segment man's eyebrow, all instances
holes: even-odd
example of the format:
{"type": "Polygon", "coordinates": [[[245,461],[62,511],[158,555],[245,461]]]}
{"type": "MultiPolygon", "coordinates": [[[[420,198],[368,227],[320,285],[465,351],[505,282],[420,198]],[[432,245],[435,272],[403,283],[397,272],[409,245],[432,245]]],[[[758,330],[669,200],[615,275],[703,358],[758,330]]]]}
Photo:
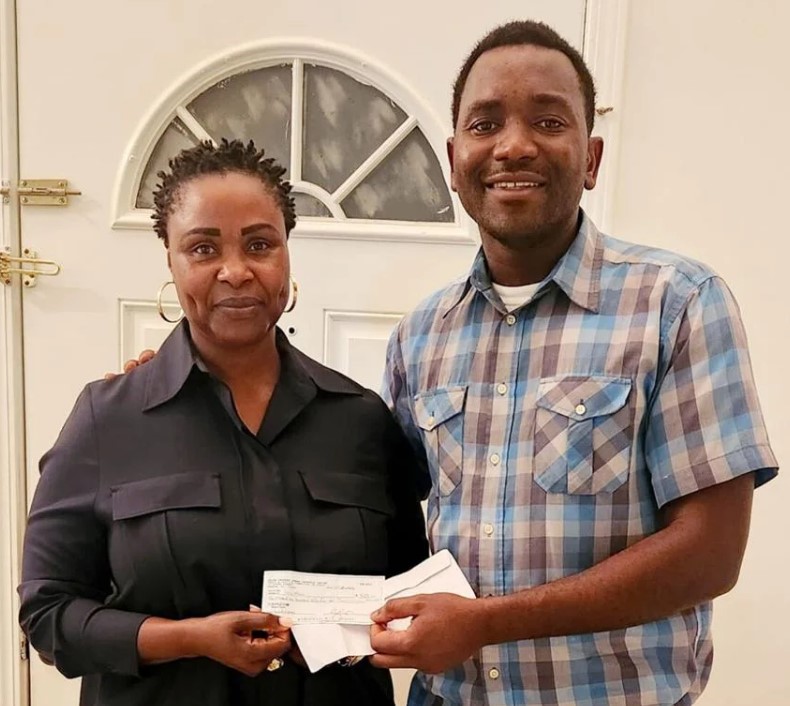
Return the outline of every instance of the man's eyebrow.
{"type": "Polygon", "coordinates": [[[485,112],[489,112],[498,109],[501,105],[501,101],[493,99],[483,99],[472,102],[463,113],[467,114],[485,112]]]}
{"type": "Polygon", "coordinates": [[[565,95],[551,92],[542,92],[531,95],[532,101],[542,105],[554,105],[558,104],[570,109],[572,109],[572,105],[569,99],[565,95]]]}

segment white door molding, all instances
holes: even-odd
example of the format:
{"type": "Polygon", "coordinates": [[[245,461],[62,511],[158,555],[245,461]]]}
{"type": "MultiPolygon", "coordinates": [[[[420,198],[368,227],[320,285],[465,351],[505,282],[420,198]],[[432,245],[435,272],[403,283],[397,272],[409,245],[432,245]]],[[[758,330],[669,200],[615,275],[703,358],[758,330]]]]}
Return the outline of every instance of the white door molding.
{"type": "Polygon", "coordinates": [[[585,18],[583,56],[596,82],[597,109],[605,112],[596,116],[595,134],[604,138],[604,153],[603,162],[596,187],[592,192],[586,192],[583,201],[583,207],[599,228],[607,232],[613,232],[613,204],[617,186],[619,153],[619,137],[622,108],[622,90],[627,33],[628,0],[587,0],[585,18]]]}
{"type": "MultiPolygon", "coordinates": [[[[0,430],[0,703],[12,706],[26,706],[29,702],[29,684],[27,661],[23,659],[22,634],[17,623],[18,603],[16,589],[19,579],[21,547],[26,511],[24,400],[21,281],[16,276],[11,286],[0,285],[0,430]]],[[[9,184],[19,180],[17,105],[16,26],[16,0],[0,0],[0,180],[9,184]]],[[[0,248],[8,248],[16,256],[21,251],[19,207],[15,201],[0,204],[0,248]]]]}

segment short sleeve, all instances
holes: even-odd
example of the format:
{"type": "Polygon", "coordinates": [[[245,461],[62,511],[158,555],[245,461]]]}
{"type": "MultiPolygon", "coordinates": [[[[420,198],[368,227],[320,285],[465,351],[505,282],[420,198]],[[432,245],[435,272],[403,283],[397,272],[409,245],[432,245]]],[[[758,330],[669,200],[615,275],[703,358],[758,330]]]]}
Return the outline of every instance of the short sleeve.
{"type": "Polygon", "coordinates": [[[680,497],[749,472],[756,472],[755,483],[759,486],[777,475],[777,462],[770,448],[751,369],[746,336],[735,300],[724,282],[719,277],[711,277],[693,291],[669,328],[664,339],[664,374],[659,380],[650,404],[645,433],[645,455],[659,507],[680,497]]]}

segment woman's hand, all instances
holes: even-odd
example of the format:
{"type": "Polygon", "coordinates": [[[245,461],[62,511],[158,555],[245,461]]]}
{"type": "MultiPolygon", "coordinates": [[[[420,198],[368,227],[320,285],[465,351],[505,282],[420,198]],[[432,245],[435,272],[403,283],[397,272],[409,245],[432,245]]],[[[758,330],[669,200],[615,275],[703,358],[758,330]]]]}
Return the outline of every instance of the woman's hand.
{"type": "Polygon", "coordinates": [[[281,624],[276,616],[261,612],[232,611],[215,614],[204,618],[193,618],[181,620],[170,620],[151,616],[143,622],[138,633],[138,654],[141,665],[156,664],[184,658],[197,657],[206,657],[237,670],[248,676],[256,676],[268,667],[271,661],[289,651],[292,646],[289,625],[281,624]]]}
{"type": "Polygon", "coordinates": [[[191,635],[187,643],[194,654],[212,659],[251,677],[256,676],[266,669],[272,660],[291,650],[292,645],[289,627],[281,624],[276,616],[267,613],[238,611],[220,613],[191,621],[191,635]]]}
{"type": "MultiPolygon", "coordinates": [[[[288,651],[287,656],[292,662],[302,667],[307,668],[307,665],[298,646],[295,642],[292,642],[292,648],[288,651]]],[[[260,607],[250,604],[250,612],[260,614],[262,612],[260,607]]],[[[283,625],[283,619],[280,619],[280,624],[283,625]]]]}

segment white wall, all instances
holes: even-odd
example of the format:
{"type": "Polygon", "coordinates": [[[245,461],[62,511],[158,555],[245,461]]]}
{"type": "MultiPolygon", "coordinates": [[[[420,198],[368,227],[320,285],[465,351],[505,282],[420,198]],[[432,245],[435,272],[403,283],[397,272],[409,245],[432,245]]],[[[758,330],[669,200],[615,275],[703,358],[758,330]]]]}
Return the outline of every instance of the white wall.
{"type": "MultiPolygon", "coordinates": [[[[786,362],[790,345],[790,315],[787,308],[790,255],[787,215],[790,192],[790,57],[787,34],[790,23],[790,2],[779,0],[633,0],[630,5],[618,181],[613,235],[669,248],[708,262],[726,278],[738,298],[749,336],[754,369],[774,451],[782,464],[790,459],[787,429],[790,418],[790,385],[786,362]]],[[[710,687],[699,703],[704,706],[786,706],[790,701],[790,548],[790,485],[781,476],[756,493],[750,542],[738,587],[716,603],[714,627],[716,654],[710,687]]]]}

